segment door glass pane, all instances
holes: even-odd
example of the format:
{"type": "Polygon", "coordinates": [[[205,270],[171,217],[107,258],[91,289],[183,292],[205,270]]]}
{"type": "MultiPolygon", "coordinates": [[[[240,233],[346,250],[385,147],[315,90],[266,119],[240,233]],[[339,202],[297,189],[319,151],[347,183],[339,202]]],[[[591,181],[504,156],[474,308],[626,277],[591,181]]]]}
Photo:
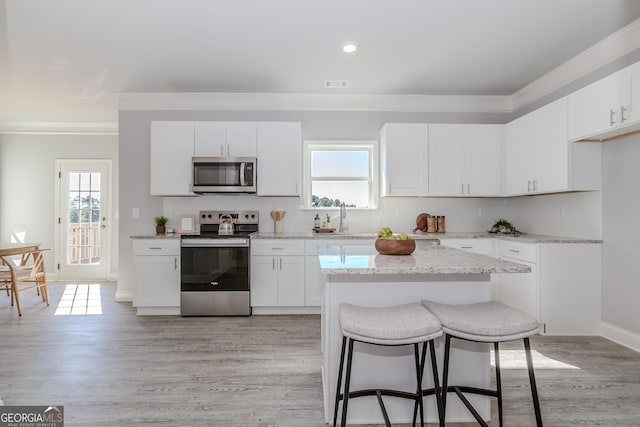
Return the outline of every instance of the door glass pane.
{"type": "Polygon", "coordinates": [[[68,178],[69,185],[68,192],[68,215],[67,222],[69,227],[67,233],[67,264],[74,265],[94,265],[100,263],[100,220],[101,216],[100,209],[100,173],[92,172],[70,172],[68,178]]]}

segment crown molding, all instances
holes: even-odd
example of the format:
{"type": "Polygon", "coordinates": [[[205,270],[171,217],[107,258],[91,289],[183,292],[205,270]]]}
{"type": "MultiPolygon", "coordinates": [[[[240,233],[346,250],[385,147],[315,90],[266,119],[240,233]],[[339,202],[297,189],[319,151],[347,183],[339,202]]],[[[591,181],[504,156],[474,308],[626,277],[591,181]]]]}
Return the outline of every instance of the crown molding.
{"type": "Polygon", "coordinates": [[[383,111],[390,112],[474,112],[509,113],[512,109],[510,96],[457,96],[435,95],[379,95],[357,94],[322,94],[266,93],[119,93],[119,110],[217,110],[232,111],[236,110],[293,111],[383,111]]]}
{"type": "Polygon", "coordinates": [[[86,123],[64,122],[32,122],[0,121],[0,134],[27,134],[50,135],[118,135],[118,123],[86,123]]]}
{"type": "Polygon", "coordinates": [[[515,111],[536,101],[606,65],[611,63],[640,48],[640,18],[620,30],[587,49],[571,59],[514,93],[511,97],[513,109],[515,111]]]}

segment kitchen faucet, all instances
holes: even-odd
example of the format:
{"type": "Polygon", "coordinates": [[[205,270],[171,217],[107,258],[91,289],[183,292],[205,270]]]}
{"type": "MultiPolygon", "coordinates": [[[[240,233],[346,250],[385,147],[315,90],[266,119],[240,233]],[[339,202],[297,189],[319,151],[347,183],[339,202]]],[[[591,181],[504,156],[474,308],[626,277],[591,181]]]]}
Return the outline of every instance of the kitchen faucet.
{"type": "Polygon", "coordinates": [[[347,218],[346,217],[346,209],[345,202],[341,202],[340,207],[340,216],[339,214],[340,220],[338,232],[342,233],[344,230],[343,223],[343,219],[347,218]]]}

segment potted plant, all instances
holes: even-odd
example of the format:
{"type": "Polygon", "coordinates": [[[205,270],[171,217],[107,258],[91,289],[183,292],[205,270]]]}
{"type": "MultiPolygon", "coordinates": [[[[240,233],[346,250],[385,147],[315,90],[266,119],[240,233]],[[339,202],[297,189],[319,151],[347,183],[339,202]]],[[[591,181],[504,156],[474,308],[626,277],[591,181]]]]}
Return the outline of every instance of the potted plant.
{"type": "Polygon", "coordinates": [[[166,230],[165,226],[168,221],[168,218],[164,216],[158,216],[154,218],[154,219],[156,226],[156,233],[159,234],[165,234],[166,230]]]}
{"type": "Polygon", "coordinates": [[[502,218],[498,218],[494,224],[488,232],[493,234],[494,233],[499,233],[510,234],[516,236],[518,236],[522,233],[514,227],[510,222],[502,218]]]}

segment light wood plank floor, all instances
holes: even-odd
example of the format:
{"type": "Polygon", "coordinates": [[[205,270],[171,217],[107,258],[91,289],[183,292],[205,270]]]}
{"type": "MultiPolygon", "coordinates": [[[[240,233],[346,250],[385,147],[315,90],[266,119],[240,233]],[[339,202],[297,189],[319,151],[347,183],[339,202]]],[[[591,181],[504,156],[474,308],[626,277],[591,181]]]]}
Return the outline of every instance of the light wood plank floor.
{"type": "MultiPolygon", "coordinates": [[[[9,306],[9,298],[0,294],[0,329],[2,364],[0,371],[0,398],[8,405],[64,405],[66,426],[324,426],[320,370],[320,324],[318,316],[259,316],[231,318],[138,317],[129,303],[114,303],[115,285],[102,285],[102,314],[86,316],[54,316],[65,285],[51,284],[50,291],[52,304],[47,308],[33,292],[21,293],[24,316],[18,319],[16,309],[9,306]]],[[[598,337],[545,337],[534,337],[532,344],[545,426],[640,426],[640,354],[598,337]]],[[[520,343],[504,347],[502,355],[506,426],[535,426],[520,343]]]]}

